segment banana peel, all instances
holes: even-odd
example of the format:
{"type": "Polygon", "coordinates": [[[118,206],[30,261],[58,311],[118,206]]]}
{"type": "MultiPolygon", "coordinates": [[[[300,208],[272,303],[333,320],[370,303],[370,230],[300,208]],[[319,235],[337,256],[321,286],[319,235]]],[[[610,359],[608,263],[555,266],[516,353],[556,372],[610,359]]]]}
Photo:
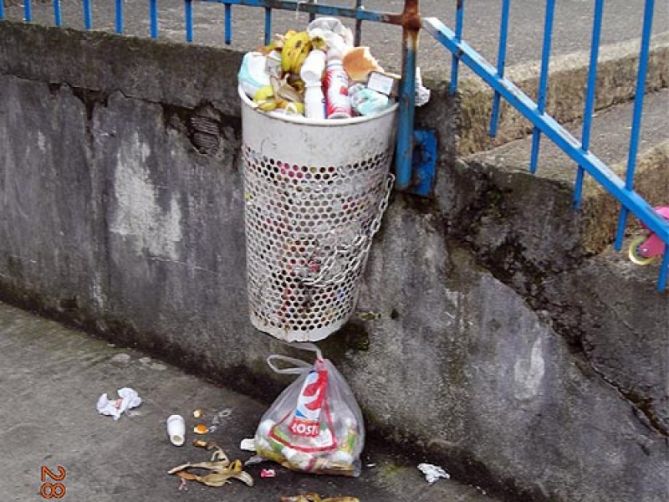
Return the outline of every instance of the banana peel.
{"type": "Polygon", "coordinates": [[[219,447],[214,444],[209,449],[214,449],[210,461],[183,464],[169,470],[168,474],[175,475],[182,479],[189,481],[197,481],[207,486],[218,487],[231,483],[230,479],[236,479],[249,486],[253,486],[254,480],[247,472],[243,471],[243,466],[240,460],[230,461],[224,451],[219,447]],[[212,472],[201,476],[187,470],[189,469],[205,469],[212,472]]]}
{"type": "Polygon", "coordinates": [[[360,502],[358,498],[354,497],[345,497],[321,498],[319,494],[311,492],[306,494],[294,496],[287,497],[285,496],[280,498],[280,502],[360,502]]]}
{"type": "Polygon", "coordinates": [[[307,31],[299,32],[289,31],[284,36],[284,43],[281,53],[282,61],[281,63],[283,72],[290,72],[295,74],[299,74],[304,61],[313,47],[311,39],[307,31]]]}
{"type": "Polygon", "coordinates": [[[256,106],[259,110],[267,112],[278,109],[285,110],[288,114],[304,115],[304,107],[303,96],[301,92],[290,84],[288,78],[280,79],[272,77],[270,86],[261,87],[256,93],[253,99],[256,106]]]}

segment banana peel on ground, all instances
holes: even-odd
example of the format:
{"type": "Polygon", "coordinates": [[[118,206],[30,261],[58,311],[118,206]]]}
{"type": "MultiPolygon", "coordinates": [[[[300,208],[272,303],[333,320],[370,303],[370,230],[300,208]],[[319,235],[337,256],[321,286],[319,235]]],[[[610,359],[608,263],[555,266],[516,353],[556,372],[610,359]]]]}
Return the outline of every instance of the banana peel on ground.
{"type": "Polygon", "coordinates": [[[295,496],[286,497],[286,496],[281,497],[280,502],[360,502],[358,498],[345,496],[346,497],[321,498],[319,494],[311,492],[313,493],[309,493],[295,496]]]}
{"type": "Polygon", "coordinates": [[[249,486],[253,486],[254,480],[247,472],[243,471],[243,467],[240,460],[230,461],[227,456],[221,448],[217,446],[213,446],[214,451],[210,461],[183,464],[169,470],[168,474],[175,475],[182,479],[189,481],[196,481],[211,487],[219,487],[229,483],[231,479],[236,479],[244,483],[249,486]],[[208,474],[201,476],[189,471],[188,469],[203,469],[212,471],[208,474]]]}

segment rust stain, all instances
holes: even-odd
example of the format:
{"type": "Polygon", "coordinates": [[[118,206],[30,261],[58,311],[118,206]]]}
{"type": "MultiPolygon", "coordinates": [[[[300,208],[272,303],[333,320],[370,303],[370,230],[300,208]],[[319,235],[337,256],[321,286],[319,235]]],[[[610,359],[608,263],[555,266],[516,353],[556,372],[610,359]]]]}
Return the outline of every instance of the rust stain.
{"type": "Polygon", "coordinates": [[[405,0],[404,9],[401,14],[394,14],[388,15],[388,22],[393,24],[400,25],[407,30],[416,33],[420,30],[422,21],[419,10],[419,0],[405,0]]]}

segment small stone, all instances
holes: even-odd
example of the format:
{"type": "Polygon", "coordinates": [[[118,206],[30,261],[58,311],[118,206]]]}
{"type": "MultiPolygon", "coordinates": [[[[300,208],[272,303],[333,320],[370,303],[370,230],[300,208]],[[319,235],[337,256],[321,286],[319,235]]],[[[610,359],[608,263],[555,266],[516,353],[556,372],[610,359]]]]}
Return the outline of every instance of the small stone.
{"type": "Polygon", "coordinates": [[[131,357],[129,354],[124,353],[120,353],[115,355],[109,361],[115,364],[126,365],[130,363],[131,357]]]}

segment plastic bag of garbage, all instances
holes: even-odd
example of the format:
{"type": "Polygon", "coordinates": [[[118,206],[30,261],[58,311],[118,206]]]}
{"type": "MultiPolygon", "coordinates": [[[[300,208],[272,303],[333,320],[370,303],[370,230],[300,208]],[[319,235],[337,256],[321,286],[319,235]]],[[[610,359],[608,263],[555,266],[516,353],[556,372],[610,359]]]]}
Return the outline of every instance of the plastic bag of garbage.
{"type": "Polygon", "coordinates": [[[270,355],[266,361],[276,373],[299,375],[297,379],[285,389],[263,416],[255,434],[255,443],[257,454],[264,458],[274,461],[292,470],[318,474],[358,476],[360,472],[360,455],[364,445],[364,426],[362,414],[350,388],[342,376],[330,361],[323,358],[319,349],[314,344],[291,344],[300,348],[316,352],[316,360],[312,365],[301,360],[279,355],[270,355]],[[274,364],[280,361],[294,366],[281,369],[274,364]]]}
{"type": "Polygon", "coordinates": [[[261,88],[270,86],[270,77],[266,70],[267,57],[261,53],[255,52],[249,52],[244,55],[238,75],[238,79],[241,86],[247,95],[252,99],[261,88]]]}

